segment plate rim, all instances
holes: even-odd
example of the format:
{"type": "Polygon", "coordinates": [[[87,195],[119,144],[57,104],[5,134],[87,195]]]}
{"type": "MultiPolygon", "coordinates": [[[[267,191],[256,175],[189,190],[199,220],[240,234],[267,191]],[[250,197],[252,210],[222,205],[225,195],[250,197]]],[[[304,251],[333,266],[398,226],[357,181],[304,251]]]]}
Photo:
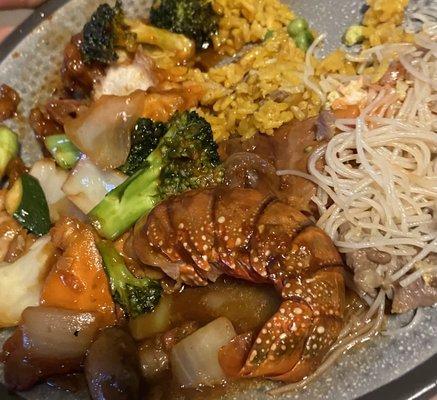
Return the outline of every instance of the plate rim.
{"type": "MultiPolygon", "coordinates": [[[[398,400],[428,400],[437,393],[437,353],[412,370],[394,380],[363,396],[355,400],[385,400],[389,399],[398,400]]],[[[20,42],[44,21],[50,18],[53,13],[71,0],[48,0],[47,2],[35,9],[33,13],[18,26],[0,45],[0,64],[13,52],[20,42]]],[[[0,383],[0,400],[16,400],[22,398],[15,394],[8,393],[7,389],[0,383]]]]}

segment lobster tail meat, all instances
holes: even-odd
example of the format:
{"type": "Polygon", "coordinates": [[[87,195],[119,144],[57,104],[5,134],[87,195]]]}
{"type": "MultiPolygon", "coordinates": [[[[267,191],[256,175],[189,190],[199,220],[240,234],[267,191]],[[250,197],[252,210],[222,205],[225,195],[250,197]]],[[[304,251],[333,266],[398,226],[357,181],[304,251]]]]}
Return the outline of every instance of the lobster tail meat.
{"type": "Polygon", "coordinates": [[[183,246],[179,243],[177,233],[173,228],[169,215],[167,202],[163,202],[156,207],[151,215],[143,217],[136,225],[134,232],[134,248],[140,260],[145,264],[161,268],[167,275],[176,280],[180,280],[188,285],[197,286],[204,286],[208,282],[200,276],[193,265],[188,261],[183,246]]]}
{"type": "Polygon", "coordinates": [[[256,283],[269,282],[274,285],[283,298],[281,306],[256,336],[246,360],[242,360],[239,375],[247,377],[261,377],[290,382],[298,381],[312,373],[321,363],[342,329],[345,304],[345,291],[342,260],[331,239],[306,216],[289,205],[253,189],[227,188],[192,191],[170,198],[159,205],[147,216],[138,222],[134,232],[134,247],[140,260],[144,263],[161,268],[167,275],[189,285],[204,286],[222,274],[256,283]]]}
{"type": "Polygon", "coordinates": [[[262,276],[277,279],[284,274],[296,275],[298,264],[289,259],[291,255],[292,241],[303,229],[311,224],[310,220],[298,211],[284,203],[275,201],[267,206],[257,223],[255,236],[251,244],[251,266],[262,276]],[[277,266],[275,274],[269,270],[277,266]],[[285,267],[290,264],[290,268],[285,267]]]}
{"type": "Polygon", "coordinates": [[[168,207],[170,219],[178,241],[182,246],[187,254],[202,273],[209,273],[213,268],[211,264],[218,259],[214,244],[214,224],[212,215],[214,196],[213,192],[206,190],[204,191],[194,191],[190,192],[185,196],[173,197],[172,201],[168,202],[168,207]]]}
{"type": "Polygon", "coordinates": [[[307,305],[291,300],[282,303],[278,311],[266,324],[259,333],[249,353],[248,359],[241,372],[241,376],[252,377],[266,377],[270,378],[290,372],[290,368],[298,363],[301,357],[306,339],[310,333],[312,324],[311,311],[307,305]]]}
{"type": "Polygon", "coordinates": [[[217,189],[216,194],[214,208],[216,245],[217,247],[221,263],[225,268],[229,275],[250,281],[257,282],[265,281],[262,276],[251,268],[249,246],[251,240],[254,234],[256,222],[259,217],[272,198],[252,189],[236,189],[232,190],[226,189],[217,189]]]}

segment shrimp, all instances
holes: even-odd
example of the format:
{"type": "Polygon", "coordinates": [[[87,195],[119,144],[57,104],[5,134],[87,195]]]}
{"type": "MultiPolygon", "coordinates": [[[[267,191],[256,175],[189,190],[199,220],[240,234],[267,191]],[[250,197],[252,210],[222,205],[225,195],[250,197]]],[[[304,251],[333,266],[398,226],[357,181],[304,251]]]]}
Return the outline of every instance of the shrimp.
{"type": "Polygon", "coordinates": [[[170,277],[191,286],[203,286],[214,281],[223,274],[255,283],[272,283],[284,299],[278,311],[267,322],[255,338],[239,373],[239,377],[261,377],[288,382],[299,381],[314,372],[336,340],[344,324],[345,290],[342,259],[330,238],[307,217],[299,211],[275,198],[252,189],[225,188],[192,191],[171,198],[159,204],[150,214],[139,221],[134,230],[133,245],[139,259],[145,264],[160,268],[170,277]]]}

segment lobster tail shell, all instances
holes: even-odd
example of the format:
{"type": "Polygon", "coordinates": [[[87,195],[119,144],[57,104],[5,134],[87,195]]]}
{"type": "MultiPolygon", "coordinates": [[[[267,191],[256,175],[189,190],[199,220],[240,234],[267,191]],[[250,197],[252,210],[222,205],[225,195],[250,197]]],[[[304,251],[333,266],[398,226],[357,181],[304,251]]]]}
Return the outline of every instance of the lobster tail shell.
{"type": "Polygon", "coordinates": [[[342,329],[345,303],[345,290],[342,260],[331,239],[306,216],[292,207],[270,196],[252,189],[218,188],[192,191],[170,198],[159,205],[147,216],[138,222],[134,232],[134,247],[139,258],[143,263],[159,267],[168,275],[189,285],[202,286],[214,281],[222,274],[256,283],[269,282],[275,286],[284,300],[278,311],[265,325],[256,337],[239,376],[264,377],[284,381],[298,381],[313,372],[321,363],[342,329]]]}

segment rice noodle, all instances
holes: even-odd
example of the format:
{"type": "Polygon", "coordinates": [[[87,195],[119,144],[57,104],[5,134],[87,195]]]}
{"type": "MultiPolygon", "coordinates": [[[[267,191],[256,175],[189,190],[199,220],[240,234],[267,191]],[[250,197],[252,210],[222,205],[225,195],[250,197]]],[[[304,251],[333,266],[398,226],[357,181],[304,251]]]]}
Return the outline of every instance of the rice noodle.
{"type": "Polygon", "coordinates": [[[334,124],[339,132],[326,144],[317,148],[308,159],[308,173],[295,170],[276,171],[278,175],[295,175],[309,180],[317,185],[317,194],[312,198],[321,215],[316,224],[326,231],[341,252],[346,255],[371,248],[387,253],[392,257],[387,264],[372,263],[380,280],[375,280],[376,287],[366,287],[350,273],[346,273],[346,282],[369,306],[368,311],[351,318],[316,372],[301,381],[271,390],[269,394],[280,395],[304,387],[326,371],[345,351],[377,334],[396,335],[410,331],[421,320],[422,312],[417,310],[409,323],[403,327],[382,331],[386,299],[393,299],[397,287],[406,287],[427,274],[437,275],[437,265],[422,262],[437,250],[437,187],[437,8],[423,12],[417,9],[414,19],[424,21],[424,30],[415,36],[415,43],[386,44],[365,50],[358,56],[349,54],[348,59],[363,64],[357,68],[363,71],[371,61],[379,63],[398,60],[408,73],[403,83],[404,94],[398,90],[397,82],[383,86],[371,82],[367,77],[334,75],[322,77],[319,87],[308,78],[313,74],[310,57],[321,40],[320,36],[307,54],[306,83],[321,99],[328,98],[328,92],[342,92],[343,87],[360,78],[368,95],[358,118],[337,119],[334,124]]]}
{"type": "Polygon", "coordinates": [[[311,62],[311,59],[314,55],[315,50],[318,45],[322,43],[326,36],[326,34],[321,34],[316,38],[308,49],[306,53],[305,60],[305,69],[303,77],[303,83],[318,96],[323,104],[326,102],[326,97],[324,93],[318,85],[310,79],[314,74],[314,69],[311,62]]]}
{"type": "MultiPolygon", "coordinates": [[[[321,216],[317,224],[328,233],[341,252],[346,254],[370,248],[374,248],[392,255],[390,265],[377,265],[374,270],[381,278],[379,285],[365,293],[374,298],[378,291],[392,297],[394,288],[399,285],[405,287],[422,277],[424,273],[437,274],[437,266],[419,267],[421,261],[437,251],[437,225],[434,221],[437,202],[437,83],[437,39],[424,32],[416,35],[416,44],[387,44],[364,50],[359,57],[349,57],[355,61],[367,62],[371,59],[398,59],[408,73],[405,83],[407,90],[403,98],[394,86],[367,85],[367,102],[358,118],[338,120],[334,123],[340,132],[326,145],[315,150],[308,160],[308,174],[293,170],[277,171],[279,175],[294,175],[309,179],[319,187],[313,199],[321,216]]],[[[337,77],[325,78],[321,87],[335,90],[350,79],[337,77]]]]}
{"type": "Polygon", "coordinates": [[[385,330],[381,332],[383,335],[388,336],[393,336],[406,333],[412,330],[421,320],[423,316],[423,311],[419,308],[414,311],[413,312],[413,316],[410,322],[406,324],[406,325],[396,329],[385,330]]]}

